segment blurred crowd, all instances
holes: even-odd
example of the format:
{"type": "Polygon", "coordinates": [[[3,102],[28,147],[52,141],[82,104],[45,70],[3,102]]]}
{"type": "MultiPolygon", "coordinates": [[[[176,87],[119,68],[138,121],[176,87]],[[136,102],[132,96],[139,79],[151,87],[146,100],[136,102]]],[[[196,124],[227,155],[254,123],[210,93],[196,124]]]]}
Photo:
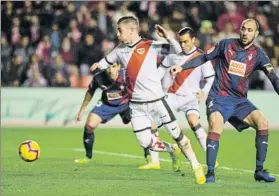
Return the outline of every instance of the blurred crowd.
{"type": "MultiPolygon", "coordinates": [[[[155,2],[149,1],[126,2],[104,1],[100,2],[94,1],[50,1],[46,2],[40,1],[5,2],[1,1],[1,21],[2,25],[1,32],[1,86],[26,87],[86,87],[91,79],[89,68],[91,64],[97,61],[114,48],[117,43],[116,30],[116,23],[119,18],[126,15],[135,15],[140,19],[141,36],[148,39],[161,40],[154,31],[154,24],[158,23],[168,30],[173,36],[177,36],[177,32],[181,27],[190,26],[195,30],[198,38],[196,43],[200,48],[207,50],[223,38],[238,37],[239,29],[242,21],[247,17],[255,17],[260,23],[260,35],[255,42],[265,50],[279,76],[278,64],[279,60],[279,1],[251,2],[175,2],[170,0],[155,2]]],[[[250,89],[273,89],[262,72],[255,72],[250,79],[250,89]]]]}

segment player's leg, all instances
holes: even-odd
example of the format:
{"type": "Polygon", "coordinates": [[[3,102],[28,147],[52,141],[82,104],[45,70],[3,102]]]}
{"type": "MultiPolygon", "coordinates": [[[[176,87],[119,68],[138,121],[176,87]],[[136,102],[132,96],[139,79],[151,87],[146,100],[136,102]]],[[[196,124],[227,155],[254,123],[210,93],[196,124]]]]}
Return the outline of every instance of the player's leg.
{"type": "MultiPolygon", "coordinates": [[[[188,109],[186,115],[187,120],[189,125],[194,133],[202,148],[203,148],[205,152],[207,148],[206,144],[207,140],[207,134],[205,130],[203,128],[200,123],[199,112],[199,110],[197,109],[188,109]]],[[[215,166],[216,169],[219,165],[218,161],[216,161],[215,166]]],[[[194,108],[193,106],[192,108],[194,108]]]]}
{"type": "Polygon", "coordinates": [[[209,97],[208,98],[206,102],[207,110],[207,115],[209,126],[209,130],[207,138],[207,147],[206,151],[207,163],[208,171],[206,175],[206,181],[207,183],[216,181],[215,180],[215,175],[214,170],[218,152],[220,135],[222,134],[223,130],[224,123],[233,115],[234,111],[234,105],[233,100],[229,100],[226,98],[215,98],[213,99],[209,97]]]}
{"type": "Polygon", "coordinates": [[[177,143],[185,157],[189,160],[195,173],[196,178],[196,182],[199,184],[203,184],[205,182],[205,178],[204,174],[203,169],[198,161],[190,143],[190,141],[188,137],[184,134],[180,128],[178,123],[172,111],[165,99],[162,100],[157,102],[156,103],[154,110],[157,111],[161,118],[164,126],[170,134],[172,137],[177,143]]]}
{"type": "MultiPolygon", "coordinates": [[[[144,152],[144,156],[146,161],[147,161],[147,165],[140,166],[139,169],[159,169],[158,165],[160,164],[159,161],[159,152],[152,151],[148,148],[143,148],[144,152]]],[[[119,114],[124,124],[127,124],[131,122],[131,109],[130,109],[128,104],[126,104],[122,106],[120,111],[119,114]]],[[[151,131],[151,133],[159,136],[158,133],[157,126],[154,124],[152,124],[151,131]]]]}
{"type": "MultiPolygon", "coordinates": [[[[159,152],[153,151],[152,151],[148,148],[143,148],[144,152],[144,157],[148,165],[150,163],[156,164],[159,164],[159,152]]],[[[151,133],[156,136],[159,137],[159,133],[157,127],[158,126],[153,123],[152,122],[151,129],[151,133]]],[[[145,166],[147,165],[142,165],[144,166],[140,166],[139,169],[146,168],[145,166]]]]}
{"type": "Polygon", "coordinates": [[[253,110],[243,121],[251,126],[256,129],[255,145],[256,147],[256,168],[254,176],[255,180],[260,181],[262,180],[268,182],[274,182],[276,179],[268,174],[263,168],[264,162],[265,161],[268,147],[268,131],[269,127],[268,125],[268,121],[261,111],[259,110],[253,110]]]}
{"type": "Polygon", "coordinates": [[[208,171],[206,175],[206,182],[214,182],[215,180],[215,175],[214,171],[219,147],[219,142],[220,136],[223,131],[224,120],[223,116],[220,112],[216,111],[212,113],[208,116],[209,130],[206,143],[207,143],[206,155],[207,159],[207,163],[208,171]]]}
{"type": "Polygon", "coordinates": [[[202,148],[206,151],[206,142],[207,134],[203,128],[200,123],[199,117],[199,113],[195,110],[189,110],[187,113],[186,117],[189,125],[194,133],[202,148]]]}
{"type": "MultiPolygon", "coordinates": [[[[149,108],[148,104],[140,104],[130,103],[130,107],[132,112],[132,116],[131,123],[132,125],[138,141],[141,147],[149,149],[153,151],[160,152],[167,152],[170,150],[174,150],[172,149],[168,149],[162,141],[157,137],[151,133],[151,121],[149,117],[148,116],[148,108],[149,108]]],[[[158,164],[160,168],[160,166],[158,163],[157,166],[158,164]]]]}
{"type": "Polygon", "coordinates": [[[83,142],[86,153],[86,158],[84,159],[78,159],[74,161],[77,163],[86,163],[92,158],[93,154],[93,147],[95,139],[95,131],[97,127],[98,127],[100,123],[105,123],[110,120],[116,115],[118,114],[118,107],[113,107],[103,104],[97,104],[92,110],[88,116],[84,128],[83,138],[83,142]]]}
{"type": "MultiPolygon", "coordinates": [[[[172,165],[173,171],[177,172],[180,170],[181,162],[180,156],[181,152],[181,151],[177,144],[172,144],[163,140],[160,139],[159,137],[159,133],[156,125],[154,124],[152,124],[151,132],[152,134],[153,139],[154,137],[161,141],[165,145],[166,149],[166,151],[164,151],[169,153],[172,160],[172,165]]],[[[153,150],[149,150],[150,155],[152,164],[153,163],[159,163],[159,152],[157,152],[153,150]]],[[[145,168],[145,166],[143,166],[139,168],[145,168]]]]}
{"type": "Polygon", "coordinates": [[[92,158],[93,154],[93,147],[95,139],[95,135],[94,131],[99,125],[102,121],[101,117],[98,115],[94,113],[90,113],[87,118],[86,123],[84,127],[83,140],[83,144],[85,149],[86,155],[85,153],[86,158],[84,159],[76,159],[75,162],[78,163],[86,163],[92,158]]]}
{"type": "Polygon", "coordinates": [[[85,127],[84,128],[84,132],[83,139],[84,145],[86,152],[86,158],[87,156],[90,160],[92,157],[93,153],[93,147],[95,139],[95,130],[103,120],[102,119],[99,115],[95,113],[92,113],[88,115],[85,127]]]}

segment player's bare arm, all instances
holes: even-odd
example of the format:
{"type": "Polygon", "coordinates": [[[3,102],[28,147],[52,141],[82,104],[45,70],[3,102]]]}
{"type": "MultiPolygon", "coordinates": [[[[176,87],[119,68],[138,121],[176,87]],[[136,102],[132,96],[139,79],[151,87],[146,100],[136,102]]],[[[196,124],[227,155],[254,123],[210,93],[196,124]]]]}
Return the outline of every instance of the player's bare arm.
{"type": "Polygon", "coordinates": [[[79,111],[76,116],[75,120],[77,121],[75,122],[80,121],[82,120],[82,116],[87,106],[90,102],[93,96],[92,95],[88,90],[86,93],[83,101],[79,111]]]}
{"type": "Polygon", "coordinates": [[[98,68],[100,69],[100,65],[97,63],[93,63],[95,64],[91,65],[90,70],[92,72],[98,68]]]}
{"type": "Polygon", "coordinates": [[[166,29],[165,29],[160,25],[156,24],[155,26],[155,30],[157,34],[161,37],[166,38],[164,39],[170,40],[171,38],[169,34],[166,29]]]}

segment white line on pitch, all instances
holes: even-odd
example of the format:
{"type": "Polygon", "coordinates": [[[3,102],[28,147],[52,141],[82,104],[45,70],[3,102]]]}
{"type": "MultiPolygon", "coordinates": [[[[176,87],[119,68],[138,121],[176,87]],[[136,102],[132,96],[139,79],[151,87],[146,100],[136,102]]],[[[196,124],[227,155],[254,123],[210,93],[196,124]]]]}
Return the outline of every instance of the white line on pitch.
{"type": "MultiPolygon", "coordinates": [[[[143,156],[134,155],[130,154],[122,153],[109,152],[94,150],[94,153],[99,154],[114,156],[123,157],[131,158],[136,159],[143,159],[143,156]]],[[[219,166],[218,169],[228,170],[233,171],[249,173],[254,173],[254,171],[253,170],[241,169],[237,168],[233,168],[221,166],[219,166]]],[[[82,148],[73,148],[73,151],[84,152],[84,149],[82,148]]],[[[171,160],[169,159],[160,158],[160,161],[167,162],[171,162],[171,160]]],[[[272,174],[271,172],[271,175],[279,177],[279,174],[272,174]]],[[[182,162],[188,164],[190,163],[188,162],[182,162]]]]}

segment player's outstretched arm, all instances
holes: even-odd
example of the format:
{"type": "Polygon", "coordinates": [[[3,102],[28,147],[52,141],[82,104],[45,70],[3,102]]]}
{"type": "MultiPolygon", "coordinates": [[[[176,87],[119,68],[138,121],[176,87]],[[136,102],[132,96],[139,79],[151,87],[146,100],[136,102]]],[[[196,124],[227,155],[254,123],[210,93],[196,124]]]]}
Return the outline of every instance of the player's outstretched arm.
{"type": "Polygon", "coordinates": [[[155,30],[157,34],[161,37],[165,38],[168,42],[170,44],[161,44],[161,47],[159,52],[161,56],[162,55],[165,56],[169,54],[179,54],[181,52],[181,48],[178,42],[172,37],[170,35],[167,31],[168,30],[164,29],[161,25],[156,24],[155,26],[155,30]]]}
{"type": "Polygon", "coordinates": [[[209,50],[204,54],[198,56],[185,63],[185,64],[181,66],[183,70],[186,69],[195,68],[201,65],[210,60],[216,59],[216,58],[224,55],[225,49],[226,40],[221,40],[221,41],[209,50]]]}
{"type": "Polygon", "coordinates": [[[86,93],[83,101],[79,111],[76,116],[75,120],[77,121],[81,121],[82,120],[82,116],[87,106],[91,100],[93,96],[91,94],[89,91],[89,89],[86,93]]]}
{"type": "Polygon", "coordinates": [[[118,47],[118,45],[116,48],[111,51],[108,55],[103,58],[98,62],[93,64],[90,68],[91,73],[92,72],[97,69],[104,70],[102,69],[106,69],[111,65],[113,65],[116,61],[117,63],[118,57],[117,53],[118,47]]]}
{"type": "Polygon", "coordinates": [[[171,74],[174,75],[183,70],[188,69],[195,68],[200,66],[206,62],[207,62],[206,55],[202,54],[192,59],[184,64],[180,66],[176,65],[172,66],[170,70],[171,74]]]}
{"type": "Polygon", "coordinates": [[[91,65],[90,70],[92,72],[93,72],[97,69],[100,69],[100,65],[97,63],[95,63],[91,65]]]}
{"type": "Polygon", "coordinates": [[[276,74],[271,64],[270,64],[264,68],[264,72],[271,82],[274,88],[278,95],[279,95],[279,78],[276,74]]]}

